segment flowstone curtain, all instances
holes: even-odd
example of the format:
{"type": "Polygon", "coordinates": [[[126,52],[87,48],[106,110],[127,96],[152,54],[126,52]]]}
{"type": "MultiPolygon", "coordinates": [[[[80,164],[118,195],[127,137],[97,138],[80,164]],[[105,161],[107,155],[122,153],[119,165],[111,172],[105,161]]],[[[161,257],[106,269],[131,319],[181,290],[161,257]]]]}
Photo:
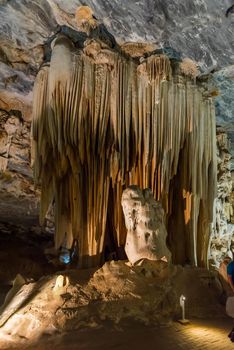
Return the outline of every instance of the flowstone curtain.
{"type": "Polygon", "coordinates": [[[35,82],[34,95],[33,125],[32,130],[35,179],[42,187],[40,216],[42,222],[51,201],[55,201],[55,221],[56,226],[55,243],[56,248],[60,248],[66,233],[68,249],[75,238],[79,239],[80,265],[84,267],[98,265],[103,257],[106,243],[107,227],[107,218],[113,222],[109,233],[118,246],[124,245],[126,236],[121,205],[122,190],[128,185],[135,184],[143,188],[150,187],[156,199],[161,200],[167,216],[168,231],[168,242],[174,262],[206,265],[209,238],[216,184],[216,152],[214,108],[212,99],[202,84],[198,84],[188,76],[182,75],[178,67],[174,67],[166,55],[152,55],[140,62],[116,51],[103,47],[95,58],[91,47],[83,50],[75,49],[69,39],[61,35],[55,41],[50,63],[44,66],[39,72],[35,82]]]}

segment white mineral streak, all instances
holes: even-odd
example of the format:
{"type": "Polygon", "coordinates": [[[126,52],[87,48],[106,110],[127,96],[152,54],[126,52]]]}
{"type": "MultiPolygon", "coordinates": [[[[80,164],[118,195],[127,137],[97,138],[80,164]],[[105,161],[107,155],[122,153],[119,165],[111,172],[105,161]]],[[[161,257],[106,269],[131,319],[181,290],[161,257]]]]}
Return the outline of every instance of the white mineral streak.
{"type": "Polygon", "coordinates": [[[34,99],[33,142],[35,150],[34,172],[36,180],[41,182],[42,191],[41,204],[41,220],[43,220],[51,200],[55,198],[56,248],[61,245],[66,235],[70,246],[73,238],[79,239],[81,266],[89,266],[98,264],[104,249],[107,213],[111,214],[114,230],[113,234],[118,246],[124,246],[126,239],[126,233],[121,205],[122,192],[128,185],[137,185],[141,188],[150,188],[156,200],[161,200],[166,214],[169,234],[168,240],[174,262],[181,263],[189,262],[193,264],[206,265],[213,205],[216,185],[216,159],[214,106],[211,98],[203,95],[204,88],[198,85],[187,76],[172,72],[172,68],[168,57],[161,55],[155,55],[148,58],[141,64],[115,51],[104,48],[97,55],[103,54],[104,62],[86,55],[84,51],[74,50],[71,45],[58,38],[53,49],[51,64],[42,68],[37,77],[34,89],[34,99]]]}
{"type": "Polygon", "coordinates": [[[131,263],[134,263],[142,259],[170,261],[171,254],[166,245],[167,232],[164,221],[164,212],[160,202],[156,202],[150,189],[144,189],[142,192],[138,186],[131,186],[123,191],[122,200],[122,204],[127,232],[125,250],[128,258],[131,263]]]}

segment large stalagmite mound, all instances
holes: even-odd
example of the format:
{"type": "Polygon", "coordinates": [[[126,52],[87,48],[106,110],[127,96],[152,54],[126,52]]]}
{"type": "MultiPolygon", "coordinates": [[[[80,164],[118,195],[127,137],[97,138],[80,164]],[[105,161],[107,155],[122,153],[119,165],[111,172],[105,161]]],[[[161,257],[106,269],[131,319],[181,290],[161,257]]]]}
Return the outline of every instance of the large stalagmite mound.
{"type": "Polygon", "coordinates": [[[163,260],[169,262],[171,259],[171,255],[166,245],[166,238],[167,234],[164,221],[164,213],[160,202],[154,200],[152,192],[148,189],[144,189],[142,192],[137,186],[131,186],[124,190],[121,202],[125,219],[125,223],[127,230],[127,234],[125,247],[125,251],[128,258],[129,262],[133,264],[142,259],[157,260],[163,260]]]}
{"type": "Polygon", "coordinates": [[[113,325],[136,321],[146,325],[159,325],[181,316],[179,298],[182,293],[186,296],[186,317],[219,317],[224,316],[224,309],[218,302],[221,291],[219,282],[214,274],[202,268],[198,268],[175,266],[168,267],[167,263],[160,261],[151,261],[145,260],[136,266],[131,266],[125,261],[113,261],[105,263],[103,267],[99,269],[72,271],[66,271],[61,274],[45,277],[35,283],[26,284],[20,288],[16,289],[16,293],[11,300],[8,296],[5,306],[1,307],[0,328],[0,347],[3,343],[7,349],[12,347],[16,342],[18,347],[25,344],[29,346],[32,342],[45,341],[50,335],[63,334],[67,331],[71,331],[85,327],[99,327],[109,321],[113,325]]]}
{"type": "Polygon", "coordinates": [[[180,68],[180,63],[156,51],[141,59],[130,57],[117,46],[114,49],[107,45],[114,42],[102,26],[96,28],[92,38],[75,46],[69,37],[61,33],[54,41],[51,59],[39,72],[35,83],[34,92],[33,142],[35,155],[34,170],[36,180],[42,184],[41,209],[41,222],[51,201],[55,200],[55,211],[56,231],[55,244],[57,249],[64,243],[69,249],[76,238],[79,243],[80,265],[84,267],[97,265],[104,261],[108,252],[115,252],[118,258],[122,256],[121,250],[125,243],[126,235],[121,205],[122,191],[129,185],[137,185],[143,188],[150,188],[156,199],[161,201],[167,216],[168,242],[173,262],[195,264],[206,266],[216,184],[216,155],[214,106],[206,83],[200,83],[180,68]]]}

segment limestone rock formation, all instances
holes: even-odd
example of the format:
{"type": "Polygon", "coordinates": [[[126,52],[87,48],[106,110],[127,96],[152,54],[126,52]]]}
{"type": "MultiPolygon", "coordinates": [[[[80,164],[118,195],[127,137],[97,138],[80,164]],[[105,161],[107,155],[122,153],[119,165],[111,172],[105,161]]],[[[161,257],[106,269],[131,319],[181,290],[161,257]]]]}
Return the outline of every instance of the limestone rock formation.
{"type": "Polygon", "coordinates": [[[156,202],[150,189],[146,189],[142,191],[136,186],[131,186],[123,191],[122,200],[122,204],[127,232],[125,247],[126,254],[130,262],[134,263],[144,258],[151,260],[161,260],[170,261],[171,255],[166,245],[166,241],[167,233],[164,221],[164,212],[160,202],[156,202]]]}
{"type": "MultiPolygon", "coordinates": [[[[179,51],[181,56],[193,58],[202,70],[210,70],[214,67],[219,68],[233,63],[233,23],[234,17],[231,13],[226,19],[225,13],[230,4],[219,0],[207,0],[197,1],[193,0],[165,1],[144,0],[139,3],[131,0],[127,2],[112,0],[98,0],[100,1],[87,0],[86,5],[90,6],[97,17],[117,39],[118,43],[138,41],[138,55],[146,53],[143,47],[147,46],[150,52],[154,48],[171,47],[179,51]]],[[[1,39],[0,62],[0,108],[8,113],[13,110],[21,114],[23,123],[30,124],[32,117],[32,87],[39,68],[43,61],[43,57],[47,55],[48,41],[65,25],[74,30],[77,29],[75,14],[77,7],[84,4],[76,0],[63,1],[59,0],[43,0],[39,2],[34,0],[15,0],[7,1],[3,0],[0,5],[0,20],[1,39]]],[[[38,225],[37,208],[37,194],[33,193],[31,183],[28,182],[28,177],[19,173],[16,166],[11,176],[17,179],[18,186],[15,186],[16,196],[8,192],[4,183],[0,199],[0,204],[4,206],[0,211],[0,221],[8,220],[20,223],[24,222],[25,226],[38,225]],[[18,193],[21,188],[30,189],[23,192],[24,200],[19,201],[18,193]],[[15,216],[9,215],[14,210],[15,216]],[[32,213],[29,215],[23,215],[28,212],[32,213]]],[[[232,79],[230,74],[222,74],[222,86],[225,86],[227,103],[225,109],[231,115],[233,107],[229,99],[232,79]]],[[[220,113],[218,122],[223,121],[230,133],[231,127],[230,121],[225,118],[224,113],[220,113]]],[[[26,165],[27,171],[31,175],[30,170],[26,165]]],[[[19,141],[18,150],[22,147],[19,141]]],[[[221,88],[220,98],[223,93],[221,88]]],[[[29,138],[26,142],[29,146],[29,138]]],[[[2,177],[10,175],[7,173],[2,177]]]]}
{"type": "Polygon", "coordinates": [[[231,222],[234,210],[232,200],[232,195],[233,187],[231,173],[231,155],[229,151],[230,147],[230,142],[225,131],[220,128],[217,133],[217,141],[218,177],[217,188],[218,186],[217,199],[215,200],[214,211],[215,211],[214,222],[211,237],[209,258],[211,266],[218,268],[220,264],[226,256],[230,256],[231,259],[234,252],[234,226],[231,222]]]}
{"type": "Polygon", "coordinates": [[[0,110],[0,202],[1,222],[9,222],[16,225],[23,224],[27,227],[31,227],[37,222],[39,202],[39,190],[35,191],[32,173],[30,166],[30,123],[24,120],[20,112],[16,110],[11,110],[8,112],[4,110],[0,110]]]}
{"type": "MultiPolygon", "coordinates": [[[[190,75],[186,75],[175,60],[171,60],[165,55],[156,52],[141,60],[133,59],[125,54],[117,47],[107,46],[108,40],[102,41],[102,37],[83,42],[84,50],[74,46],[70,38],[63,34],[54,39],[51,61],[42,67],[37,76],[34,88],[33,127],[33,149],[35,153],[34,172],[36,181],[41,184],[42,191],[41,202],[41,223],[52,200],[55,200],[55,213],[56,231],[55,244],[58,249],[65,239],[69,250],[74,239],[79,240],[80,266],[96,265],[103,261],[105,250],[110,248],[106,241],[111,242],[115,252],[125,244],[126,234],[124,229],[121,202],[122,192],[126,186],[135,184],[143,188],[151,188],[155,198],[162,201],[167,216],[168,238],[174,262],[206,265],[210,232],[209,225],[212,221],[213,206],[216,184],[216,162],[214,106],[211,96],[206,93],[206,84],[196,82],[190,75]]],[[[113,39],[110,35],[110,46],[113,39]]]]}
{"type": "Polygon", "coordinates": [[[78,29],[86,31],[89,33],[92,29],[96,28],[97,24],[95,17],[91,8],[87,6],[79,6],[76,12],[75,16],[78,29]]]}
{"type": "MultiPolygon", "coordinates": [[[[181,0],[176,1],[170,0],[164,1],[160,0],[156,1],[150,0],[137,3],[132,0],[127,2],[116,0],[87,0],[85,4],[91,7],[96,17],[102,21],[111,33],[115,35],[118,40],[126,41],[157,42],[159,47],[164,46],[172,47],[195,60],[205,67],[217,64],[221,66],[233,63],[233,40],[232,36],[233,14],[226,18],[225,14],[231,0],[223,2],[219,0],[189,0],[185,2],[181,0]]],[[[6,53],[6,47],[13,44],[18,54],[24,53],[26,49],[35,49],[45,41],[56,29],[57,24],[67,24],[77,30],[74,14],[78,6],[85,3],[75,0],[65,2],[61,0],[43,0],[39,3],[34,0],[12,1],[1,1],[0,14],[1,20],[0,28],[4,45],[2,49],[5,60],[9,57],[9,49],[6,53]]],[[[22,63],[26,63],[30,56],[26,55],[22,63]]]]}
{"type": "Polygon", "coordinates": [[[230,66],[222,69],[214,73],[213,77],[212,82],[218,89],[219,93],[215,100],[216,110],[216,116],[217,126],[222,128],[227,134],[230,141],[229,150],[232,156],[231,165],[231,170],[234,171],[234,102],[233,98],[234,92],[234,65],[230,66]]]}
{"type": "MultiPolygon", "coordinates": [[[[28,1],[28,0],[1,1],[0,8],[1,49],[0,54],[0,106],[1,110],[0,153],[1,165],[7,166],[5,171],[0,173],[0,221],[23,225],[18,231],[23,235],[26,231],[31,234],[31,226],[38,225],[38,208],[39,188],[35,192],[32,181],[32,172],[29,166],[30,146],[29,133],[32,116],[32,87],[37,73],[47,53],[47,48],[55,33],[66,24],[74,30],[78,27],[74,16],[76,8],[82,3],[73,0],[67,2],[56,0],[28,1]],[[11,134],[8,128],[10,124],[15,124],[15,133],[11,134]]],[[[152,51],[162,47],[172,47],[178,51],[182,57],[190,57],[198,63],[200,70],[210,71],[233,63],[233,15],[225,16],[228,3],[217,0],[185,1],[143,1],[139,4],[132,1],[125,2],[100,0],[99,2],[87,0],[87,4],[92,8],[95,14],[116,37],[120,43],[124,41],[138,41],[137,45],[132,43],[122,48],[129,54],[136,51],[136,56],[147,56],[147,51],[152,51]]],[[[163,199],[163,206],[167,217],[168,239],[170,246],[174,246],[173,259],[179,262],[196,262],[191,252],[188,257],[186,251],[205,251],[210,244],[204,240],[205,248],[201,245],[203,234],[196,240],[196,232],[190,235],[184,228],[181,236],[173,231],[173,227],[180,227],[186,205],[186,216],[190,206],[190,196],[185,192],[176,199],[177,194],[183,192],[169,190],[170,201],[163,199]],[[171,207],[171,203],[181,203],[180,215],[175,224],[173,216],[176,204],[171,207]]],[[[233,94],[233,65],[215,73],[214,84],[218,86],[220,94],[216,100],[217,122],[230,134],[233,144],[233,102],[231,98],[233,94]]],[[[211,244],[216,246],[212,251],[216,251],[218,260],[225,255],[231,243],[229,235],[217,239],[217,245],[212,237],[211,244]]],[[[101,61],[99,55],[100,43],[97,43],[95,53],[87,55],[96,60],[97,64],[103,62],[103,55],[109,63],[109,69],[113,66],[112,53],[101,52],[101,61]]],[[[221,219],[226,232],[231,232],[225,218],[223,205],[230,201],[228,200],[217,201],[221,219]]],[[[108,230],[116,233],[119,229],[123,232],[120,246],[124,246],[125,240],[124,224],[115,230],[115,222],[108,230]]],[[[199,253],[198,261],[206,261],[203,253],[199,253]]],[[[202,218],[199,218],[200,225],[207,227],[206,223],[202,223],[202,218]]],[[[116,238],[112,244],[112,249],[116,249],[116,238]]],[[[145,72],[144,64],[137,71],[145,72]]],[[[118,162],[118,150],[113,158],[118,162]]],[[[1,226],[1,234],[5,234],[6,229],[1,226]]],[[[204,202],[202,200],[200,210],[203,211],[204,202]]],[[[179,186],[177,184],[171,184],[170,188],[179,186]]],[[[192,216],[196,218],[196,213],[192,212],[192,216]]],[[[116,221],[120,222],[115,212],[116,221]]],[[[172,157],[169,151],[168,158],[172,157]]],[[[109,206],[114,207],[114,203],[109,206]]]]}
{"type": "Polygon", "coordinates": [[[25,284],[5,306],[1,308],[0,325],[0,348],[24,348],[25,345],[34,346],[39,340],[40,348],[50,349],[46,346],[49,339],[53,339],[55,343],[61,342],[61,337],[68,331],[74,331],[85,327],[90,328],[100,327],[106,324],[120,326],[129,320],[132,328],[133,322],[137,322],[141,325],[156,325],[165,324],[176,318],[180,317],[181,313],[179,302],[180,294],[185,294],[188,301],[186,312],[187,317],[203,317],[208,318],[223,317],[225,313],[224,307],[218,301],[222,291],[215,274],[202,268],[198,268],[175,266],[169,265],[162,261],[153,261],[145,260],[139,265],[133,266],[123,261],[113,261],[105,263],[101,268],[94,270],[67,271],[59,275],[46,276],[37,282],[25,284]]]}

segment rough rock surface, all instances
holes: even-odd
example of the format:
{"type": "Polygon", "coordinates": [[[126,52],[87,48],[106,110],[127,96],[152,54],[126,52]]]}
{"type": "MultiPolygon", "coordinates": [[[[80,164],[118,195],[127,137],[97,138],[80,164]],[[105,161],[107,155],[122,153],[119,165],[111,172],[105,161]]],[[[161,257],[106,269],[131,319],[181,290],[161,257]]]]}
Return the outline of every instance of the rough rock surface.
{"type": "Polygon", "coordinates": [[[218,302],[222,289],[216,275],[204,269],[187,267],[173,266],[168,267],[167,263],[160,261],[153,261],[143,260],[140,265],[132,267],[129,263],[122,261],[116,262],[112,261],[107,263],[100,269],[94,270],[67,271],[61,274],[43,278],[36,283],[25,284],[14,296],[12,291],[8,297],[6,304],[1,308],[0,329],[0,342],[13,346],[16,341],[18,346],[25,344],[29,345],[33,341],[37,341],[43,334],[44,338],[57,332],[63,333],[84,327],[99,327],[106,322],[118,324],[125,320],[131,320],[147,325],[155,325],[168,323],[173,317],[180,317],[179,297],[182,293],[186,295],[188,302],[186,306],[187,317],[219,317],[224,315],[225,310],[218,302]]]}
{"type": "Polygon", "coordinates": [[[234,65],[225,68],[217,72],[213,76],[213,81],[218,90],[218,95],[216,99],[216,115],[217,125],[223,128],[226,132],[230,140],[229,150],[230,150],[232,157],[231,170],[234,171],[234,97],[233,99],[234,93],[234,65]]]}
{"type": "MultiPolygon", "coordinates": [[[[20,124],[17,128],[27,130],[23,137],[23,147],[19,141],[17,152],[24,153],[25,167],[23,165],[23,160],[11,155],[10,176],[14,178],[16,192],[6,189],[6,179],[0,181],[4,183],[0,197],[1,208],[0,213],[0,221],[9,219],[9,208],[14,208],[14,222],[25,220],[27,225],[38,224],[37,213],[37,194],[33,193],[32,183],[29,179],[32,175],[25,152],[29,154],[29,130],[31,118],[32,90],[35,77],[46,53],[45,48],[47,41],[58,29],[58,25],[65,24],[76,29],[75,15],[76,7],[84,3],[78,0],[65,1],[61,0],[42,0],[38,1],[30,0],[0,0],[0,24],[1,38],[0,61],[0,108],[3,114],[7,114],[20,116],[20,124]],[[20,207],[18,193],[25,193],[25,201],[20,199],[20,207]],[[24,146],[26,141],[28,147],[24,146]],[[27,191],[31,192],[26,196],[27,191]],[[24,192],[21,187],[25,187],[24,192]]],[[[232,0],[194,0],[182,1],[162,0],[126,1],[87,0],[86,4],[92,7],[97,18],[102,21],[110,32],[117,37],[119,42],[132,41],[146,42],[156,47],[170,46],[185,56],[190,57],[196,61],[204,71],[211,71],[213,66],[224,67],[234,63],[234,45],[233,36],[234,16],[225,17],[225,11],[232,4],[232,0]]],[[[233,115],[233,110],[228,102],[225,106],[218,101],[218,107],[226,110],[219,112],[219,122],[230,131],[231,126],[229,117],[233,115]],[[224,114],[230,109],[228,121],[224,114]]],[[[11,142],[2,127],[5,137],[0,136],[0,146],[4,151],[4,155],[11,142]]],[[[224,96],[228,96],[230,78],[226,84],[226,77],[224,73],[224,78],[217,78],[218,84],[228,89],[224,96]]],[[[1,159],[7,157],[1,155],[1,159]]]]}
{"type": "Polygon", "coordinates": [[[33,226],[37,222],[39,199],[39,192],[34,190],[32,175],[32,171],[30,167],[30,123],[23,119],[21,113],[17,113],[17,111],[12,110],[8,112],[0,110],[0,214],[0,220],[3,222],[10,222],[14,224],[24,224],[27,226],[33,226]]]}
{"type": "Polygon", "coordinates": [[[224,130],[220,129],[217,134],[217,149],[218,181],[217,198],[215,202],[215,216],[211,238],[210,249],[210,265],[218,267],[226,256],[230,256],[232,259],[232,252],[234,252],[234,226],[231,222],[234,214],[233,211],[234,209],[232,199],[232,192],[233,194],[231,171],[230,172],[231,164],[231,155],[229,151],[230,146],[230,142],[224,130]]]}
{"type": "Polygon", "coordinates": [[[159,260],[163,259],[170,262],[171,254],[166,245],[166,241],[167,233],[164,221],[164,212],[160,202],[155,201],[151,189],[145,189],[142,191],[138,186],[131,186],[124,190],[122,197],[122,205],[125,218],[125,222],[127,230],[127,234],[125,248],[126,253],[129,260],[133,264],[141,259],[145,258],[151,260],[159,260]]]}
{"type": "MultiPolygon", "coordinates": [[[[186,55],[191,57],[205,66],[210,66],[216,64],[223,66],[233,62],[233,26],[234,20],[232,16],[225,18],[225,12],[232,1],[226,0],[221,2],[217,0],[189,0],[185,2],[181,0],[177,1],[147,0],[140,2],[131,1],[127,3],[123,0],[113,1],[103,1],[87,0],[86,4],[93,9],[96,17],[101,20],[114,35],[125,41],[144,41],[155,42],[163,46],[170,46],[186,55]]],[[[19,56],[23,54],[20,50],[35,49],[45,41],[56,29],[57,23],[61,24],[65,22],[71,26],[75,27],[74,13],[78,5],[83,5],[82,1],[74,0],[67,2],[60,0],[21,1],[14,0],[10,1],[1,1],[0,16],[2,20],[0,27],[2,33],[2,41],[6,44],[15,46],[19,56]]],[[[33,53],[38,60],[38,50],[33,53]]],[[[31,56],[26,61],[32,60],[31,56]]],[[[5,62],[8,56],[6,52],[5,62]]]]}

